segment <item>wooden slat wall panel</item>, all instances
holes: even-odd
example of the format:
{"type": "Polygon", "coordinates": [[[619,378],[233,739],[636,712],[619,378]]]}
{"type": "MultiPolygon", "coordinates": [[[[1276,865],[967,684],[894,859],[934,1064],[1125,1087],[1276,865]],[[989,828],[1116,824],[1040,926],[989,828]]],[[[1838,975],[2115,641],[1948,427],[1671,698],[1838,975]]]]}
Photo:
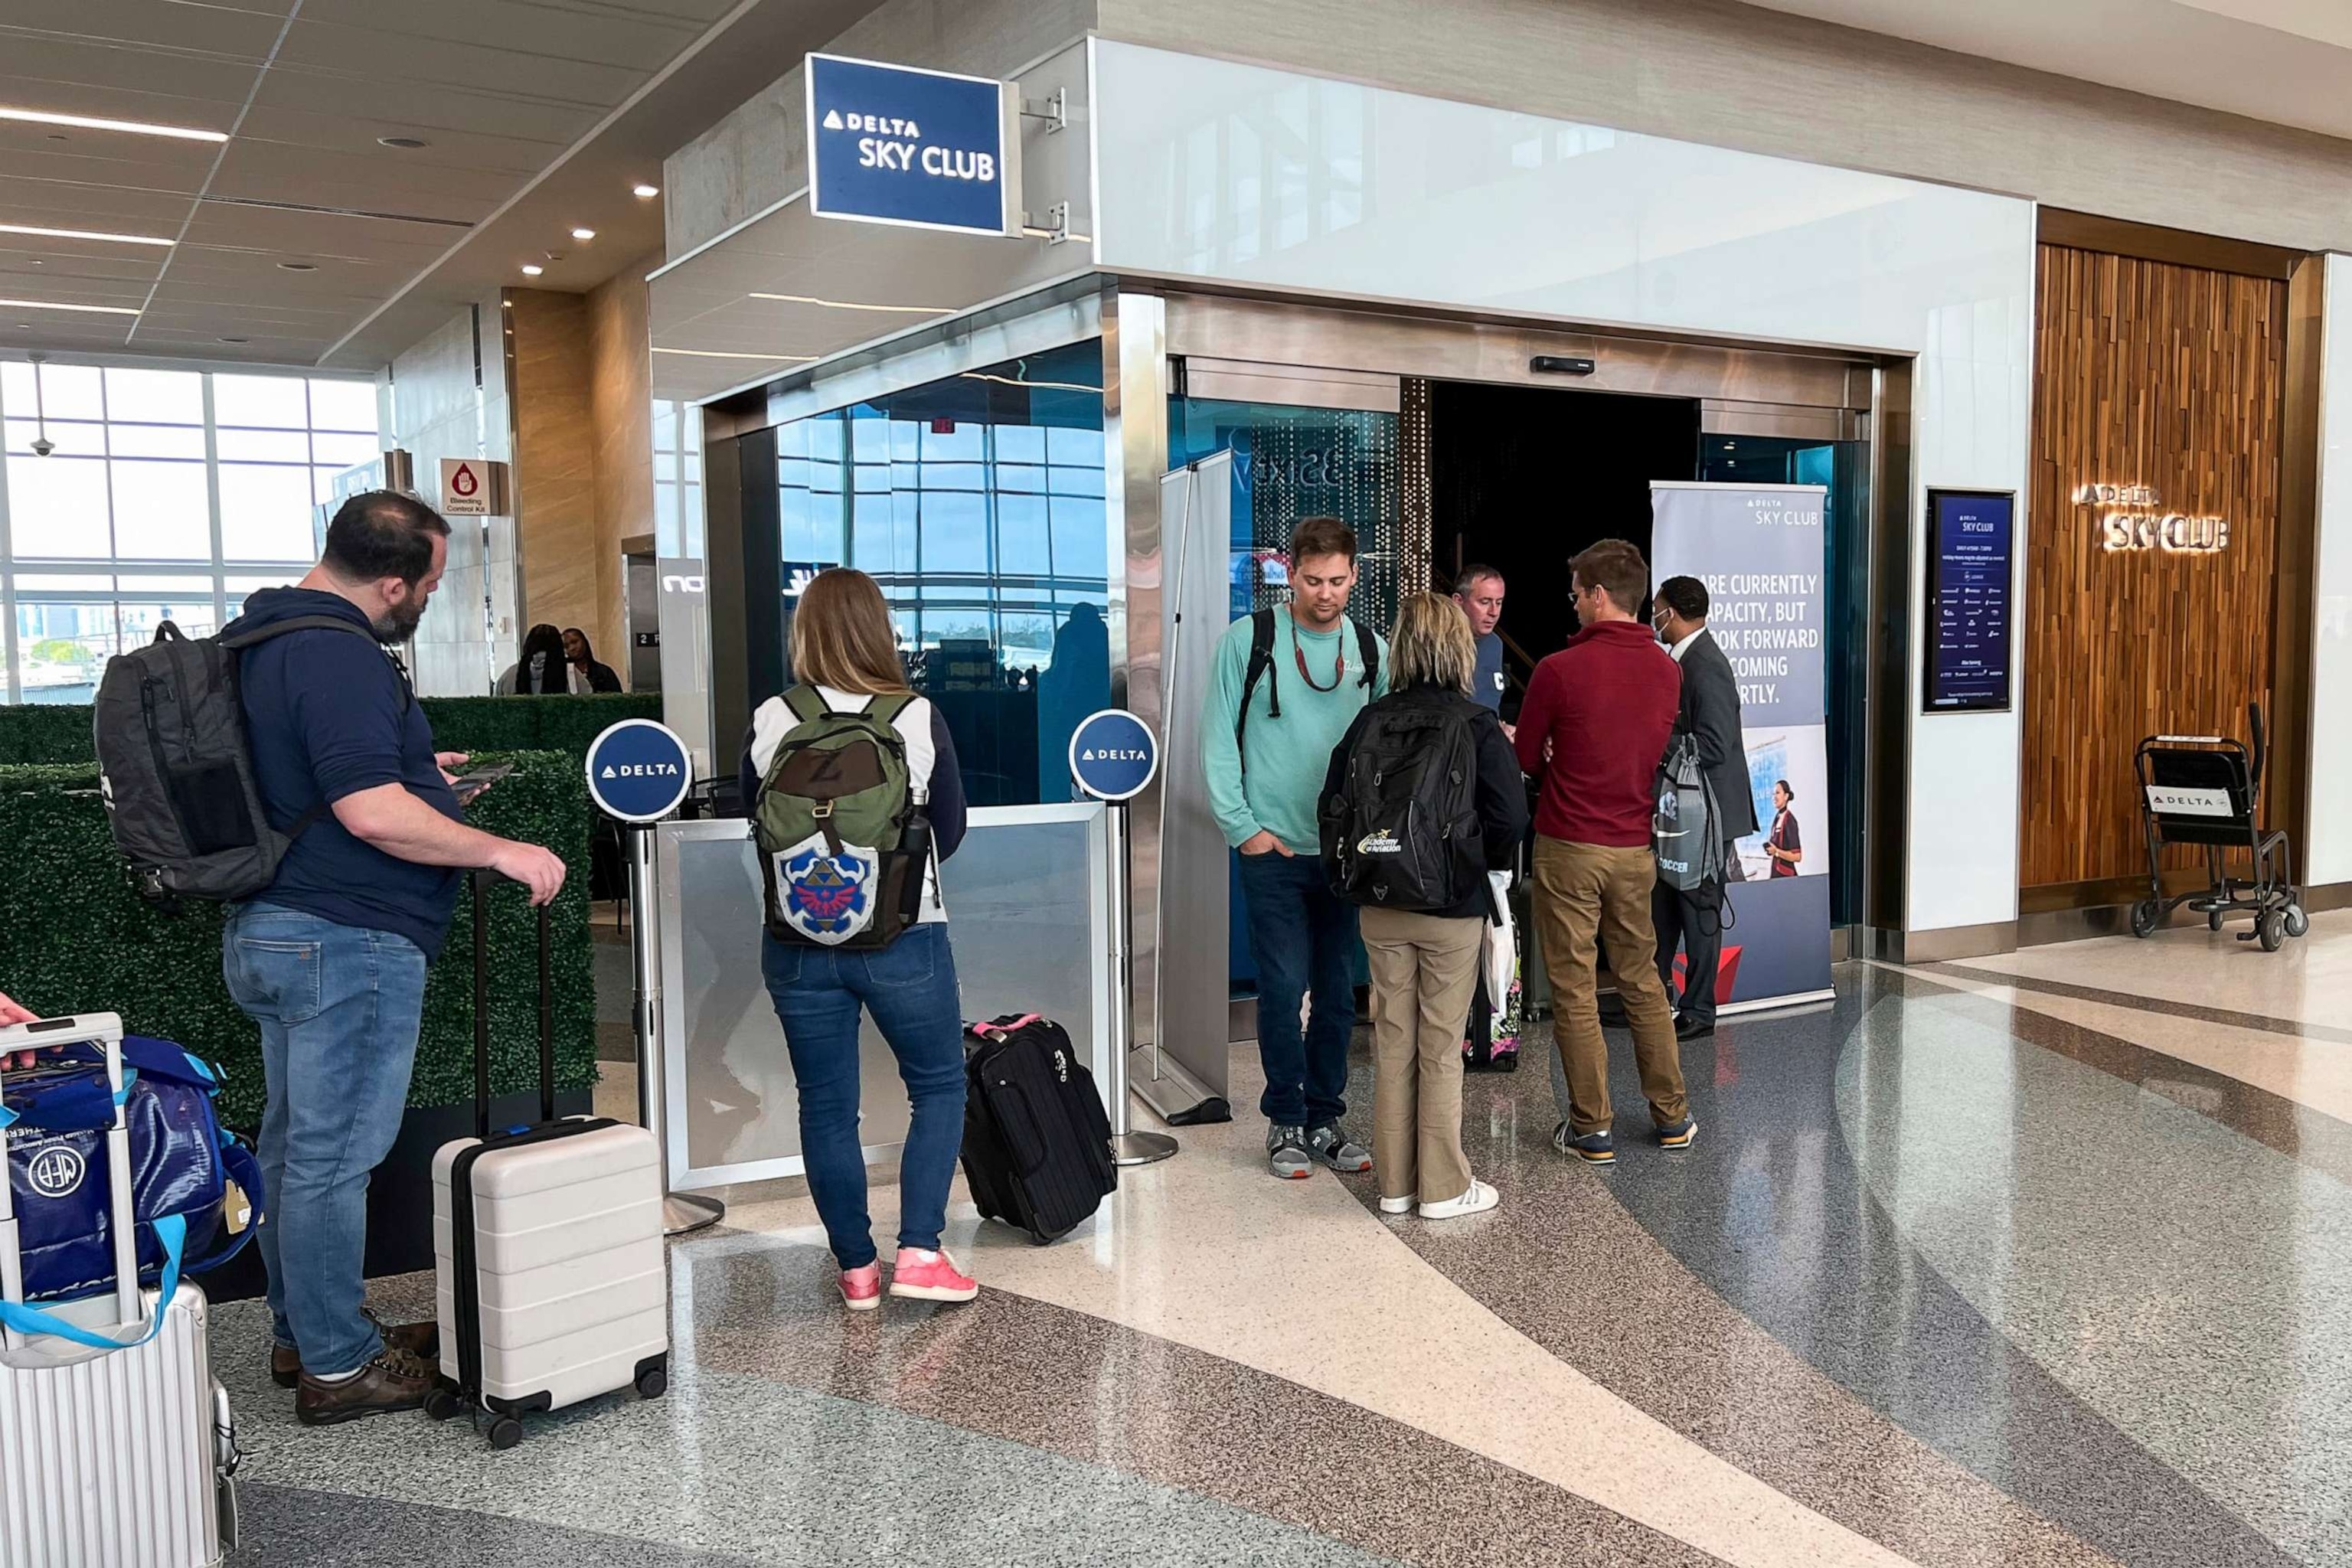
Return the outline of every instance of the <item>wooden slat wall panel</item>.
{"type": "Polygon", "coordinates": [[[2247,701],[2270,702],[2273,636],[2271,619],[2280,504],[2286,288],[2279,281],[2046,245],[2041,247],[2026,600],[2021,880],[2028,887],[2146,874],[2131,771],[2133,749],[2145,734],[2166,731],[2245,735],[2247,701]],[[2163,510],[2230,520],[2230,547],[2212,554],[2105,551],[2098,520],[2104,509],[2077,504],[2074,492],[2086,481],[2154,487],[2163,510]]]}

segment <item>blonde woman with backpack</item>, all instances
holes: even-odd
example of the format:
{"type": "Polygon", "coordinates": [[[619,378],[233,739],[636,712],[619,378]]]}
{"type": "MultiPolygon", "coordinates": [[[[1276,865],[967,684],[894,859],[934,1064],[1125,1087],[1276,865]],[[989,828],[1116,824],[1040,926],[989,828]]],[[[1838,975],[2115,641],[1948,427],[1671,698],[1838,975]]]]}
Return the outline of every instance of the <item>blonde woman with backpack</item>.
{"type": "Polygon", "coordinates": [[[1453,599],[1425,592],[1403,599],[1389,645],[1391,689],[1359,714],[1331,755],[1319,812],[1333,892],[1360,905],[1360,930],[1370,964],[1375,1068],[1373,1158],[1382,1212],[1444,1220],[1489,1210],[1499,1201],[1495,1188],[1473,1177],[1462,1143],[1463,1038],[1494,894],[1487,872],[1509,869],[1527,825],[1525,793],[1516,757],[1495,712],[1472,699],[1477,653],[1469,621],[1453,599]]]}
{"type": "Polygon", "coordinates": [[[931,1301],[970,1301],[979,1289],[941,1247],[946,1205],[961,1149],[966,1086],[958,989],[937,868],[964,837],[965,801],[951,737],[936,706],[910,690],[880,588],[863,572],[838,568],[817,574],[801,595],[789,637],[795,686],[755,712],[740,773],[761,858],[769,915],[761,968],[795,1070],[802,1147],[810,1188],[839,1268],[839,1290],[852,1310],[878,1307],[883,1276],[872,1237],[859,1129],[860,1013],[870,1015],[896,1057],[912,1110],[901,1160],[899,1230],[890,1294],[931,1301]]]}

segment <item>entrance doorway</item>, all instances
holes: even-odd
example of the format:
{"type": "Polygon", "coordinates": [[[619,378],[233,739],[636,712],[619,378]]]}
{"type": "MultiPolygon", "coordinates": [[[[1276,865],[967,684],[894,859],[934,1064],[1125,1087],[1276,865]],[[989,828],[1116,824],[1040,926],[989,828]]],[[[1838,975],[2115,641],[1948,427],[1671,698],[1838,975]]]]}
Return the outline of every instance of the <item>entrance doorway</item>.
{"type": "Polygon", "coordinates": [[[1576,553],[1604,538],[1622,538],[1651,556],[1651,482],[1698,478],[1701,404],[1694,399],[1443,382],[1431,386],[1432,581],[1445,588],[1464,563],[1482,563],[1499,569],[1510,589],[1502,626],[1511,691],[1521,695],[1535,663],[1563,647],[1578,627],[1566,564],[1576,553]]]}

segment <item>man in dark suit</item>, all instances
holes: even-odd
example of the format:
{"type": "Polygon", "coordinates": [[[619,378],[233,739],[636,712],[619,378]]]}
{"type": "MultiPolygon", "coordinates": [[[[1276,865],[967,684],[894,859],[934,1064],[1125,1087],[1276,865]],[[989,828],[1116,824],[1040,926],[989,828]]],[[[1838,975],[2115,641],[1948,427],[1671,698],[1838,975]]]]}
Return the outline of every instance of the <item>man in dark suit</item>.
{"type": "MultiPolygon", "coordinates": [[[[1701,763],[1721,813],[1727,875],[1738,876],[1738,860],[1727,847],[1758,829],[1744,745],[1738,688],[1730,662],[1706,626],[1710,598],[1703,583],[1692,576],[1675,576],[1660,584],[1654,598],[1654,626],[1683,672],[1677,730],[1696,736],[1701,763]]],[[[1684,1040],[1713,1033],[1717,1007],[1716,983],[1722,945],[1722,886],[1712,880],[1695,891],[1678,891],[1661,881],[1653,891],[1653,917],[1657,937],[1657,961],[1671,999],[1675,995],[1672,964],[1678,942],[1685,951],[1685,984],[1679,1000],[1676,1033],[1684,1040]]]]}

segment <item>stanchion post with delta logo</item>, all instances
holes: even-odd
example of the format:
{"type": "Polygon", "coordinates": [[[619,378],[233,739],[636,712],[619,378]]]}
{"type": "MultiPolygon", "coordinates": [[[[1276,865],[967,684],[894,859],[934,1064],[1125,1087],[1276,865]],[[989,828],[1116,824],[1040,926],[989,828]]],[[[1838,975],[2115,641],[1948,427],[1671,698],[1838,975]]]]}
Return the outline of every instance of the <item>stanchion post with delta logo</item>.
{"type": "Polygon", "coordinates": [[[1116,1164],[1129,1167],[1166,1159],[1179,1151],[1176,1139],[1164,1134],[1133,1129],[1128,1064],[1133,1044],[1128,803],[1150,785],[1156,774],[1160,750],[1153,732],[1139,717],[1124,710],[1105,709],[1088,716],[1075,728],[1069,745],[1069,765],[1075,784],[1085,795],[1106,803],[1110,834],[1110,895],[1114,977],[1111,1038],[1104,1088],[1112,1128],[1112,1155],[1116,1164]]]}
{"type": "Polygon", "coordinates": [[[693,782],[692,760],[684,742],[667,727],[652,720],[629,718],[602,731],[588,749],[584,768],[590,795],[599,809],[622,826],[626,845],[634,979],[632,1025],[635,1042],[640,1123],[662,1143],[665,1233],[673,1236],[699,1229],[724,1216],[724,1205],[706,1195],[669,1192],[663,1052],[659,1036],[660,966],[654,911],[656,825],[679,808],[693,782]]]}

